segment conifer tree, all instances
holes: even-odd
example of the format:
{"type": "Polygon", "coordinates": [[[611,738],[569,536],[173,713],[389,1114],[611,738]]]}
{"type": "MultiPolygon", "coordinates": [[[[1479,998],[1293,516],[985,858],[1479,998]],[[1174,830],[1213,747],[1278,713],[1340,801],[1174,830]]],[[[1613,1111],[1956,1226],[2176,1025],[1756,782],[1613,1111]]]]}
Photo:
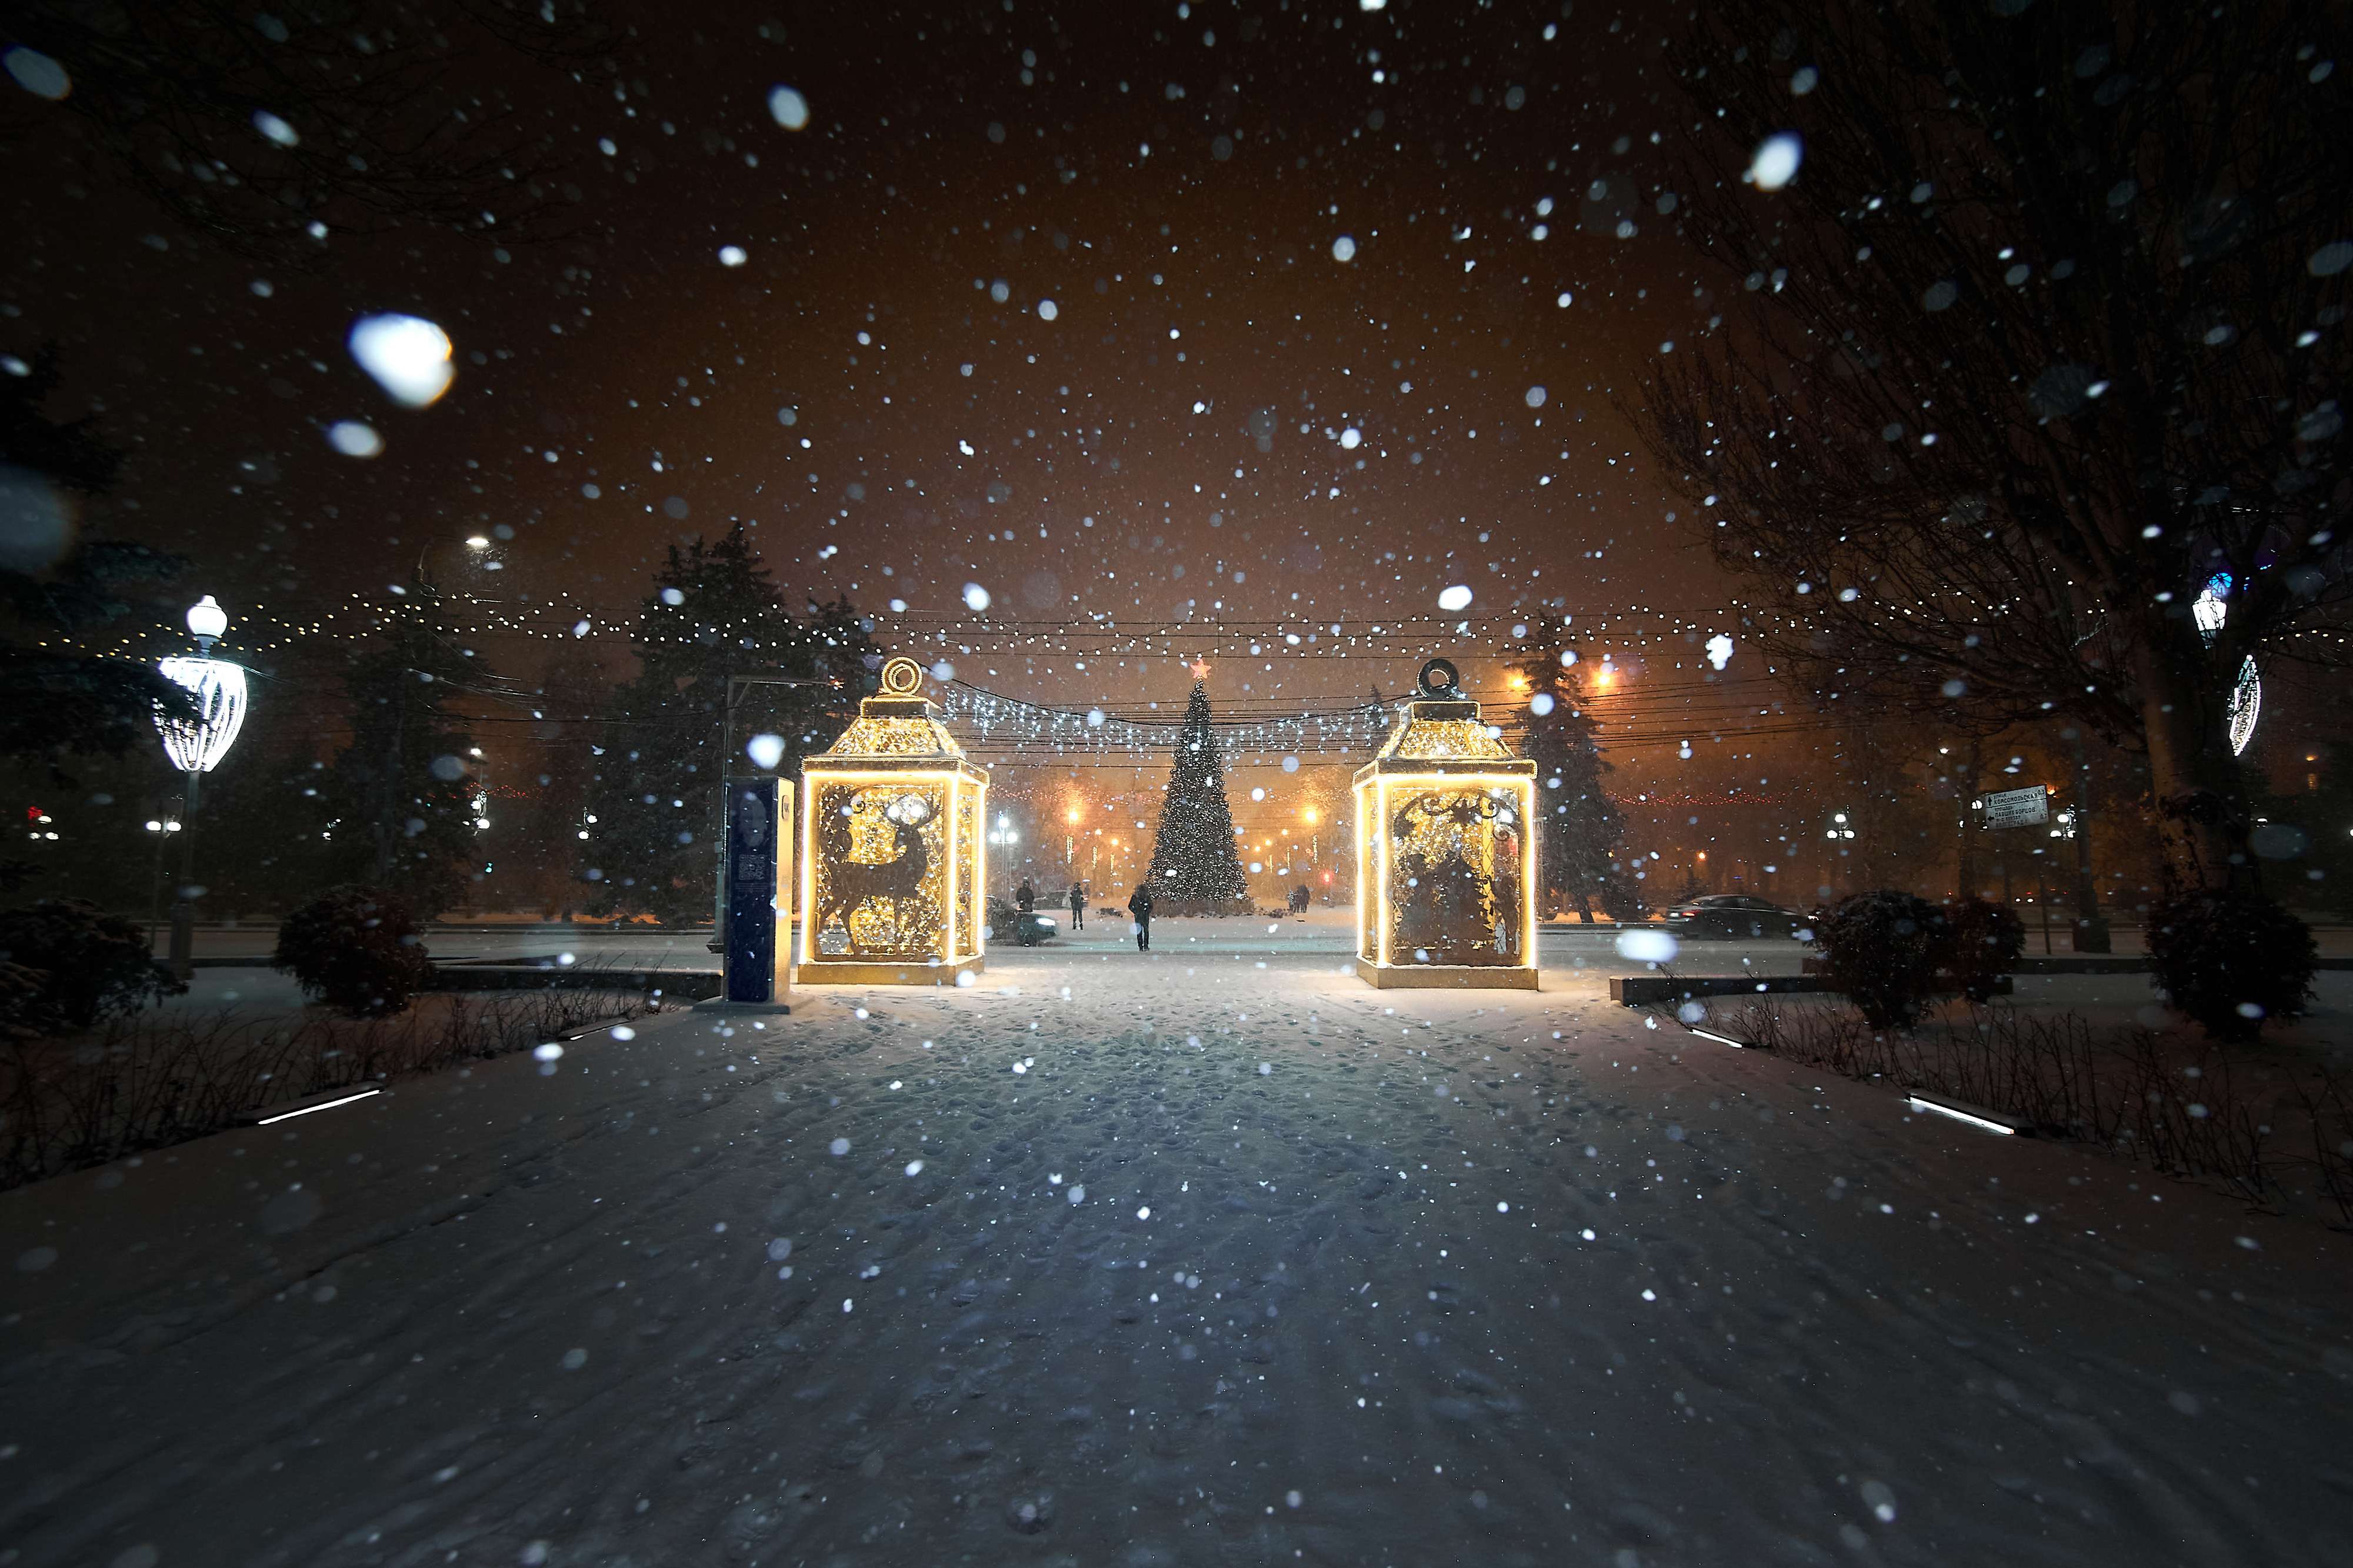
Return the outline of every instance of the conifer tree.
{"type": "Polygon", "coordinates": [[[1228,912],[1247,906],[1248,889],[1238,858],[1230,810],[1224,790],[1221,754],[1210,724],[1210,709],[1204,687],[1197,681],[1190,695],[1161,812],[1149,874],[1152,891],[1163,912],[1228,912]]]}
{"type": "Polygon", "coordinates": [[[1628,900],[1620,859],[1623,828],[1622,816],[1602,791],[1601,776],[1612,770],[1597,747],[1597,722],[1584,706],[1582,680],[1560,659],[1567,644],[1557,643],[1519,667],[1526,681],[1528,710],[1525,755],[1537,763],[1537,837],[1540,888],[1576,909],[1588,924],[1596,900],[1613,915],[1628,900]]]}
{"type": "Polygon", "coordinates": [[[589,800],[594,820],[583,843],[584,875],[601,887],[592,909],[649,911],[668,921],[710,915],[715,869],[710,842],[720,783],[728,773],[754,771],[744,748],[755,734],[774,734],[784,743],[774,771],[792,777],[803,756],[828,747],[856,710],[856,700],[881,660],[864,624],[847,602],[808,605],[807,620],[795,616],[741,525],[717,542],[670,546],[630,639],[641,673],[618,689],[606,722],[589,800]],[[723,727],[731,675],[785,679],[806,684],[749,686],[737,690],[733,715],[723,727]],[[729,755],[719,754],[723,728],[728,731],[729,755]]]}
{"type": "Polygon", "coordinates": [[[386,644],[355,655],[346,668],[343,682],[351,710],[351,739],[332,763],[323,796],[336,817],[323,858],[328,880],[359,882],[398,894],[419,917],[429,918],[460,902],[480,869],[475,822],[476,770],[467,720],[450,710],[457,688],[491,680],[476,654],[457,645],[443,630],[441,599],[422,584],[389,628],[386,644]]]}

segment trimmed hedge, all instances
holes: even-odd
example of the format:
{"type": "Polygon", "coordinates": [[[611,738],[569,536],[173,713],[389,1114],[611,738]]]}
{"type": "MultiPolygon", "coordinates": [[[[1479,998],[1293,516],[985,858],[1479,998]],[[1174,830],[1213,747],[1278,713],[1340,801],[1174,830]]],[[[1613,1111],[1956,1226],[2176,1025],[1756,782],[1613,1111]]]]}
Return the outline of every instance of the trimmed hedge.
{"type": "Polygon", "coordinates": [[[1811,916],[1814,944],[1823,956],[1822,971],[1833,987],[1848,995],[1874,1028],[1907,1028],[1917,1023],[1938,991],[1957,989],[1973,1002],[1983,1003],[2000,992],[2000,980],[2013,970],[2026,942],[2024,923],[2010,908],[1974,898],[1939,907],[1897,890],[1881,889],[1855,895],[1811,916]]]}
{"type": "Polygon", "coordinates": [[[1848,995],[1874,1028],[1908,1027],[1918,1020],[1936,988],[1937,969],[1947,955],[1942,911],[1915,896],[1888,889],[1857,894],[1812,915],[1813,942],[1822,954],[1824,973],[1833,987],[1848,995]]]}
{"type": "Polygon", "coordinates": [[[145,928],[83,900],[58,899],[0,913],[0,963],[19,967],[8,989],[23,1000],[10,1003],[18,1023],[38,1034],[56,1035],[88,1029],[103,1017],[133,1013],[162,997],[184,993],[187,987],[156,966],[145,928]]]}
{"type": "Polygon", "coordinates": [[[2010,907],[1973,897],[1944,906],[1940,912],[1943,922],[1944,954],[1940,966],[1970,1001],[1982,1004],[1999,993],[1999,980],[2012,972],[2025,947],[2026,931],[2022,921],[2010,907]]]}
{"type": "Polygon", "coordinates": [[[377,889],[348,885],[333,889],[288,917],[280,925],[273,967],[291,974],[311,996],[353,1017],[385,1016],[402,1012],[431,976],[430,960],[409,908],[396,897],[377,889]]]}
{"type": "Polygon", "coordinates": [[[2210,1036],[2221,1040],[2253,1041],[2267,1019],[2301,1017],[2311,996],[2317,959],[2316,944],[2306,925],[2250,884],[2174,895],[2157,901],[2149,910],[2146,937],[2157,986],[2173,1006],[2204,1026],[2210,1036]]]}

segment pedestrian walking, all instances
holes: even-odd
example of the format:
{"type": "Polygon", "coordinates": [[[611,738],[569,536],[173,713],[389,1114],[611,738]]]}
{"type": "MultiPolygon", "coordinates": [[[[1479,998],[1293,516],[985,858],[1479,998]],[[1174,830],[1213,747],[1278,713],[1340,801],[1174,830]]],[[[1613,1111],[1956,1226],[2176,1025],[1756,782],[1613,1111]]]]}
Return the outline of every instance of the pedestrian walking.
{"type": "Polygon", "coordinates": [[[1131,895],[1126,906],[1134,921],[1134,929],[1139,952],[1149,952],[1150,926],[1154,902],[1147,884],[1138,884],[1131,895]]]}
{"type": "Polygon", "coordinates": [[[1026,876],[1017,890],[1016,899],[1018,910],[1024,913],[1033,912],[1035,905],[1035,891],[1026,876]]]}
{"type": "Polygon", "coordinates": [[[1073,880],[1069,891],[1068,903],[1072,918],[1074,930],[1083,930],[1083,917],[1086,897],[1083,884],[1073,880]]]}

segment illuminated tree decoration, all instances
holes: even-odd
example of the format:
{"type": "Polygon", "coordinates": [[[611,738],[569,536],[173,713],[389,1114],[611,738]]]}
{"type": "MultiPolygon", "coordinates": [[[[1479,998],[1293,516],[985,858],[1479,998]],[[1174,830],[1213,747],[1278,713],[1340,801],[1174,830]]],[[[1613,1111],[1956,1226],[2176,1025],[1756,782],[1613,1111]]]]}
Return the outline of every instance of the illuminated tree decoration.
{"type": "Polygon", "coordinates": [[[245,671],[237,665],[210,658],[210,647],[226,631],[227,616],[209,594],[187,613],[187,623],[201,649],[197,657],[174,656],[158,661],[159,673],[192,694],[198,715],[192,721],[158,712],[155,720],[162,742],[173,766],[185,773],[210,773],[229,751],[241,728],[248,700],[245,671]]]}
{"type": "MultiPolygon", "coordinates": [[[[2243,658],[2228,694],[2226,712],[2229,740],[2234,755],[2242,754],[2252,739],[2260,713],[2262,689],[2256,663],[2251,656],[2243,658]]],[[[2193,617],[2205,641],[2211,645],[2225,622],[2232,580],[2229,573],[2218,573],[2211,578],[2192,605],[2193,617]]]]}
{"type": "Polygon", "coordinates": [[[968,761],[923,695],[923,671],[913,659],[896,657],[881,671],[881,695],[862,700],[860,715],[828,751],[803,762],[801,929],[798,979],[802,984],[951,984],[962,973],[978,973],[984,963],[985,854],[982,834],[988,775],[968,761]]]}
{"type": "Polygon", "coordinates": [[[1418,697],[1375,759],[1354,777],[1358,860],[1356,969],[1374,986],[1537,988],[1535,940],[1536,864],[1533,834],[1535,763],[1514,758],[1457,685],[1457,672],[1446,659],[1432,659],[1422,668],[1418,697]]]}

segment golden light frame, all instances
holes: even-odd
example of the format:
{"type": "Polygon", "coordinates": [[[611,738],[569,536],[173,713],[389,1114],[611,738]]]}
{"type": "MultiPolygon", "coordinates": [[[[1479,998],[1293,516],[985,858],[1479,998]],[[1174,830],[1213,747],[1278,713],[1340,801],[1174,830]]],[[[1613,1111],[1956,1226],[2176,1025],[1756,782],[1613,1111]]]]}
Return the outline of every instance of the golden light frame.
{"type": "Polygon", "coordinates": [[[985,964],[985,822],[988,773],[968,762],[922,693],[925,675],[916,660],[902,657],[884,664],[880,695],[861,700],[860,715],[828,752],[804,760],[798,982],[807,984],[945,984],[985,964]]]}
{"type": "Polygon", "coordinates": [[[1478,704],[1461,696],[1453,666],[1434,658],[1421,671],[1421,692],[1373,761],[1353,775],[1358,872],[1356,894],[1356,971],[1374,987],[1537,988],[1535,763],[1515,758],[1481,719],[1478,704]]]}

